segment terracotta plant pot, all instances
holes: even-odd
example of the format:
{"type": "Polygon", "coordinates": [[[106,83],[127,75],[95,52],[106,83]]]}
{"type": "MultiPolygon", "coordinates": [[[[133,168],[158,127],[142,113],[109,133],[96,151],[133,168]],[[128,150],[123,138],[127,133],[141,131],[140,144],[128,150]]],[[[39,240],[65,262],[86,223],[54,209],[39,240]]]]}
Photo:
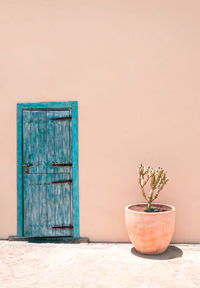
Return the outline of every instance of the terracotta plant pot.
{"type": "Polygon", "coordinates": [[[143,211],[147,208],[147,204],[131,204],[126,207],[125,210],[126,225],[127,227],[129,237],[136,250],[141,253],[146,254],[159,254],[164,252],[167,248],[171,240],[174,231],[175,221],[175,209],[173,206],[160,204],[152,204],[152,208],[163,212],[147,212],[143,211]]]}

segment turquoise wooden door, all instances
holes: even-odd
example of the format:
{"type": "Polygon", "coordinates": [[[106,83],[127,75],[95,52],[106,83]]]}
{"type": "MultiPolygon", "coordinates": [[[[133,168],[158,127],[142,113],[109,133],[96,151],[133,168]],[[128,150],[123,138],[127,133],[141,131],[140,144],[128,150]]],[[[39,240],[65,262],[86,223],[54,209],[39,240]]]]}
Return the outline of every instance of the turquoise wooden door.
{"type": "Polygon", "coordinates": [[[72,142],[71,109],[63,111],[27,110],[23,110],[23,202],[24,236],[73,236],[72,209],[72,142]]]}

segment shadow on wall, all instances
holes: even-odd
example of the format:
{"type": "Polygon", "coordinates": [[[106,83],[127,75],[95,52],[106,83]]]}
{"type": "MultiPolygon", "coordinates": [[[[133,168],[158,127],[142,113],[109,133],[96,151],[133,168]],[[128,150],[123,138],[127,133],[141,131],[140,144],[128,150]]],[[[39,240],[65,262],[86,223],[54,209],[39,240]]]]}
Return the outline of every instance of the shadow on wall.
{"type": "Polygon", "coordinates": [[[170,245],[164,253],[157,255],[152,255],[142,254],[137,251],[134,247],[131,249],[131,253],[136,256],[143,258],[149,259],[160,260],[167,260],[182,257],[183,253],[183,251],[179,248],[175,246],[170,245]]]}

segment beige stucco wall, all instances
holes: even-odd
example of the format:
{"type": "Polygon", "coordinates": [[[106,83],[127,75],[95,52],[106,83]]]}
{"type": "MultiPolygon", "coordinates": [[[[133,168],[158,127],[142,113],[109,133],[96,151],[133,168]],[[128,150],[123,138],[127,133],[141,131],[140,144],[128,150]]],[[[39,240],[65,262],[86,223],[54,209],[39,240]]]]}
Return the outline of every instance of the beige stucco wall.
{"type": "Polygon", "coordinates": [[[0,238],[16,233],[16,102],[58,101],[79,100],[79,159],[80,203],[80,236],[88,236],[91,240],[128,241],[124,220],[124,206],[132,202],[143,201],[137,181],[137,168],[140,163],[155,166],[162,166],[167,169],[170,181],[160,195],[159,202],[173,204],[177,210],[176,228],[173,241],[180,242],[200,242],[200,231],[199,227],[200,215],[200,80],[200,2],[196,0],[137,1],[91,0],[84,1],[40,0],[0,0],[0,95],[1,99],[0,114],[0,161],[0,182],[1,186],[0,199],[0,238]]]}

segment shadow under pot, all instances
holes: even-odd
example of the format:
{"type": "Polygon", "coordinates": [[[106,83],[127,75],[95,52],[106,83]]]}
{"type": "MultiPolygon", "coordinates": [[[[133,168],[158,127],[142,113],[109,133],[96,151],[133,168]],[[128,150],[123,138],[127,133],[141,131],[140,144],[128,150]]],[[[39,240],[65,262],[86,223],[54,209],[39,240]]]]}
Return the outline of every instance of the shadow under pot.
{"type": "Polygon", "coordinates": [[[125,216],[127,229],[129,237],[136,250],[141,253],[146,254],[160,254],[164,252],[168,247],[173,235],[175,223],[175,209],[173,206],[161,204],[152,204],[153,212],[149,212],[145,211],[147,208],[147,204],[140,203],[142,204],[133,204],[126,206],[125,211],[125,216]]]}

